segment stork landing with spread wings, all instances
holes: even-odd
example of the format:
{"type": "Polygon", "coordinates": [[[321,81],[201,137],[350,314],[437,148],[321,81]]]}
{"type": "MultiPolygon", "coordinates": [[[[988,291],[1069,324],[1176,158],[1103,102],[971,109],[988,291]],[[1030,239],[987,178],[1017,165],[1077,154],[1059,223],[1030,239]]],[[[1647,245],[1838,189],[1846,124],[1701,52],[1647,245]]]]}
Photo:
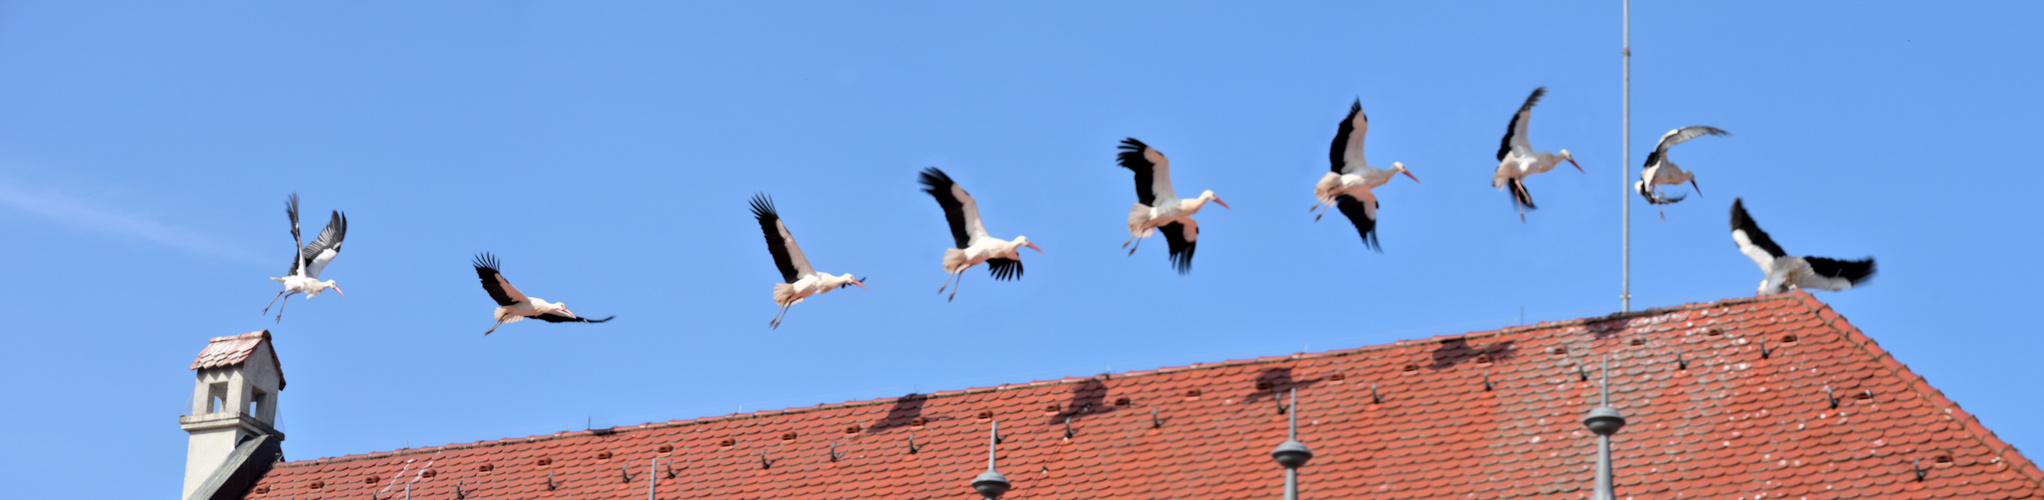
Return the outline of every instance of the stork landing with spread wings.
{"type": "Polygon", "coordinates": [[[1691,184],[1694,191],[1701,197],[1700,187],[1696,184],[1693,172],[1684,171],[1668,158],[1667,153],[1671,147],[1704,135],[1730,135],[1723,130],[1706,126],[1688,126],[1669,131],[1659,141],[1656,147],[1646,159],[1641,172],[1641,180],[1635,183],[1635,190],[1650,203],[1656,205],[1662,219],[1666,218],[1661,206],[1682,201],[1686,196],[1668,197],[1660,194],[1660,185],[1676,185],[1686,182],[1691,184]]]}
{"type": "Polygon", "coordinates": [[[1198,238],[1198,225],[1192,217],[1210,200],[1227,209],[1232,209],[1209,189],[1195,199],[1178,199],[1171,184],[1169,161],[1162,153],[1133,138],[1127,138],[1119,145],[1118,164],[1134,172],[1134,182],[1138,200],[1131,208],[1127,220],[1131,239],[1123,245],[1132,257],[1139,245],[1140,240],[1160,230],[1167,242],[1171,264],[1181,274],[1189,273],[1198,238]]]}
{"type": "Polygon", "coordinates": [[[498,261],[489,252],[477,255],[473,264],[482,286],[499,306],[492,312],[497,323],[483,334],[487,336],[500,326],[531,318],[553,323],[573,322],[590,323],[604,323],[616,316],[599,319],[589,319],[576,316],[564,303],[556,302],[550,303],[536,297],[528,297],[513,286],[501,275],[498,261]]]}
{"type": "Polygon", "coordinates": [[[769,324],[771,329],[777,329],[790,307],[813,295],[825,293],[847,286],[857,286],[864,289],[863,278],[857,279],[850,273],[834,276],[814,271],[776,211],[770,198],[763,194],[757,194],[751,201],[751,209],[763,232],[766,245],[784,279],[784,283],[776,283],[773,288],[773,301],[781,307],[769,324]]]}
{"type": "Polygon", "coordinates": [[[1335,206],[1350,220],[1359,232],[1365,247],[1382,252],[1377,240],[1376,225],[1379,203],[1372,190],[1391,181],[1396,174],[1403,174],[1418,183],[1417,178],[1411,174],[1401,162],[1394,162],[1389,169],[1380,169],[1368,166],[1364,154],[1364,144],[1369,125],[1358,99],[1352,106],[1347,117],[1340,123],[1330,149],[1331,172],[1324,175],[1314,188],[1316,203],[1312,209],[1319,212],[1314,219],[1317,223],[1324,214],[1324,206],[1335,206]]]}
{"type": "MultiPolygon", "coordinates": [[[[273,296],[272,303],[280,310],[275,320],[280,323],[284,306],[292,294],[304,294],[308,300],[329,289],[341,295],[345,295],[333,280],[321,281],[317,280],[321,272],[338,255],[347,231],[347,221],[340,211],[333,211],[328,224],[311,244],[302,243],[299,220],[298,196],[294,193],[287,200],[287,212],[294,241],[294,255],[285,277],[273,277],[269,279],[282,283],[284,290],[273,296]]],[[[271,305],[266,305],[262,314],[266,314],[271,305]]]]}
{"type": "Polygon", "coordinates": [[[947,280],[938,293],[950,286],[952,293],[947,302],[956,297],[957,289],[952,280],[962,283],[962,274],[972,266],[984,263],[988,265],[991,276],[997,280],[1019,279],[1024,271],[1018,252],[1022,246],[1043,252],[1025,236],[1018,236],[1011,241],[990,237],[982,222],[974,198],[942,171],[931,166],[920,173],[919,180],[925,192],[931,195],[943,209],[954,239],[955,248],[945,249],[942,266],[948,274],[947,280]]]}
{"type": "Polygon", "coordinates": [[[1551,154],[1543,151],[1537,152],[1530,147],[1528,133],[1531,110],[1545,93],[1544,86],[1535,89],[1512,118],[1497,154],[1499,165],[1494,175],[1493,187],[1501,190],[1510,189],[1514,205],[1518,210],[1521,220],[1525,221],[1525,210],[1537,209],[1524,183],[1526,177],[1551,170],[1562,161],[1567,161],[1582,173],[1580,165],[1576,163],[1569,151],[1564,149],[1557,154],[1551,154]]]}
{"type": "Polygon", "coordinates": [[[1798,289],[1815,289],[1840,291],[1864,284],[1876,271],[1873,258],[1851,261],[1809,256],[1800,257],[1789,255],[1768,236],[1746,212],[1740,199],[1735,199],[1731,209],[1730,222],[1732,237],[1741,252],[1753,260],[1766,275],[1756,293],[1762,295],[1781,293],[1798,289]]]}

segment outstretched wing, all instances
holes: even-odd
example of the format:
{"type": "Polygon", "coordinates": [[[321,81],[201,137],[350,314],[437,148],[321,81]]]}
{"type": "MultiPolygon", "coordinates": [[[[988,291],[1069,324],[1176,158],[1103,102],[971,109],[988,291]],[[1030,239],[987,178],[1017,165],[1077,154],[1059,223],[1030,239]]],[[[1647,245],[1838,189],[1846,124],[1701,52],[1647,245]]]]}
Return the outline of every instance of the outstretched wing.
{"type": "Polygon", "coordinates": [[[1163,235],[1167,243],[1171,265],[1181,274],[1189,274],[1192,260],[1196,249],[1198,234],[1198,227],[1196,222],[1189,218],[1185,218],[1182,222],[1174,222],[1158,228],[1158,232],[1163,235]]]}
{"type": "Polygon", "coordinates": [[[494,301],[501,306],[509,306],[527,301],[526,296],[516,289],[501,275],[498,261],[492,254],[485,252],[477,256],[473,264],[482,285],[494,301]]]}
{"type": "Polygon", "coordinates": [[[812,269],[791,235],[777,214],[770,198],[763,194],[756,194],[751,201],[751,209],[762,229],[767,247],[787,283],[795,283],[802,275],[814,273],[812,269]]]}
{"type": "Polygon", "coordinates": [[[558,311],[547,313],[531,317],[537,319],[551,323],[575,322],[590,323],[601,323],[609,321],[615,317],[615,315],[601,319],[588,319],[574,316],[558,311]]]}
{"type": "Polygon", "coordinates": [[[1660,139],[1656,147],[1647,157],[1644,166],[1650,167],[1656,165],[1665,155],[1668,149],[1674,145],[1680,144],[1704,135],[1729,135],[1729,133],[1715,127],[1703,126],[1688,126],[1669,131],[1660,139]]]}
{"type": "Polygon", "coordinates": [[[1177,199],[1171,185],[1168,159],[1160,152],[1133,138],[1126,138],[1119,147],[1118,160],[1119,165],[1134,171],[1134,183],[1139,202],[1145,205],[1154,207],[1158,199],[1177,199]]]}
{"type": "Polygon", "coordinates": [[[328,224],[313,242],[303,247],[299,254],[300,261],[306,263],[304,277],[317,278],[323,270],[337,255],[340,250],[347,231],[347,222],[343,213],[339,211],[332,211],[328,224]]]}
{"type": "Polygon", "coordinates": [[[1359,232],[1365,246],[1370,249],[1381,253],[1376,233],[1376,220],[1379,207],[1378,201],[1374,199],[1363,200],[1344,194],[1336,198],[1337,207],[1353,224],[1359,232]]]}
{"type": "Polygon", "coordinates": [[[1531,110],[1544,95],[1544,86],[1535,89],[1514,116],[1508,126],[1507,133],[1502,139],[1500,149],[1497,154],[1497,159],[1502,162],[1508,155],[1514,153],[1522,157],[1531,156],[1533,152],[1530,146],[1527,132],[1531,110]]]}
{"type": "Polygon", "coordinates": [[[932,195],[943,209],[953,235],[956,248],[965,249],[978,240],[988,237],[977,210],[975,200],[943,172],[935,167],[928,167],[919,174],[919,181],[924,187],[924,192],[932,195]]]}
{"type": "Polygon", "coordinates": [[[294,191],[287,200],[287,211],[294,243],[294,254],[285,276],[296,276],[303,264],[302,251],[303,246],[300,229],[298,203],[298,196],[294,191]]]}
{"type": "Polygon", "coordinates": [[[1836,291],[1848,289],[1863,284],[1876,272],[1874,259],[1870,258],[1861,260],[1850,261],[1807,256],[1803,258],[1809,265],[1813,274],[1822,278],[1821,280],[1807,280],[1797,285],[1806,288],[1819,288],[1836,291]],[[1823,283],[1808,283],[1811,281],[1820,281],[1823,283]]]}
{"type": "Polygon", "coordinates": [[[1023,273],[1023,264],[1019,259],[997,258],[985,260],[991,276],[995,279],[1000,280],[1010,280],[1019,279],[1023,273]]]}
{"type": "Polygon", "coordinates": [[[1787,255],[1757,224],[1743,208],[1742,200],[1735,198],[1731,209],[1730,222],[1732,236],[1740,251],[1751,259],[1765,272],[1772,272],[1775,260],[1787,255]]]}
{"type": "Polygon", "coordinates": [[[1347,174],[1354,173],[1355,169],[1367,165],[1364,154],[1364,143],[1368,128],[1368,117],[1363,112],[1358,99],[1352,106],[1348,115],[1338,126],[1337,134],[1333,140],[1330,152],[1331,170],[1336,173],[1347,174]]]}

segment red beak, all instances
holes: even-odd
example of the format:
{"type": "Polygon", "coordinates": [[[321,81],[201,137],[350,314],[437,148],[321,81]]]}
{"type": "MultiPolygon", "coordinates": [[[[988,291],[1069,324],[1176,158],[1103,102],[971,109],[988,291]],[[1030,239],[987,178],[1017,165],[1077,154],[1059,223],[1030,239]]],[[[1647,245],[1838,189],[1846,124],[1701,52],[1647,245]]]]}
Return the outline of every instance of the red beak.
{"type": "Polygon", "coordinates": [[[1408,171],[1403,171],[1402,173],[1410,178],[1416,182],[1414,183],[1420,183],[1416,177],[1408,171]]]}
{"type": "Polygon", "coordinates": [[[1567,160],[1580,172],[1587,173],[1580,166],[1576,161],[1571,158],[1567,160]]]}
{"type": "Polygon", "coordinates": [[[1024,245],[1040,253],[1044,252],[1032,242],[1024,245]]]}
{"type": "Polygon", "coordinates": [[[1693,188],[1700,197],[1702,196],[1701,189],[1700,191],[1700,186],[1697,185],[1695,180],[1691,179],[1691,183],[1693,188]]]}
{"type": "Polygon", "coordinates": [[[851,284],[855,285],[861,288],[861,289],[865,289],[870,290],[861,283],[863,282],[857,281],[852,281],[851,284]]]}
{"type": "Polygon", "coordinates": [[[1232,210],[1232,208],[1226,203],[1220,199],[1216,197],[1214,201],[1222,206],[1227,209],[1232,210]]]}
{"type": "Polygon", "coordinates": [[[335,292],[340,295],[345,296],[345,293],[340,289],[336,286],[331,288],[335,292]]]}

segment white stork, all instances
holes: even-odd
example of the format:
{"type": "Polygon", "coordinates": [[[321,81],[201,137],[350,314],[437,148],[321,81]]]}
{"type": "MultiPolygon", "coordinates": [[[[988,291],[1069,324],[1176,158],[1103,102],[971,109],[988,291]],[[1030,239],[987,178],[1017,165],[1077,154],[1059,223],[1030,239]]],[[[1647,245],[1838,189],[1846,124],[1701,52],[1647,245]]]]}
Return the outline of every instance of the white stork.
{"type": "Polygon", "coordinates": [[[1735,198],[1731,209],[1730,222],[1733,239],[1742,253],[1752,259],[1766,275],[1758,287],[1757,295],[1780,293],[1802,288],[1842,291],[1865,283],[1875,272],[1875,261],[1871,258],[1849,261],[1810,256],[1797,257],[1789,255],[1770,238],[1745,211],[1740,200],[1735,198]]]}
{"type": "MultiPolygon", "coordinates": [[[[1671,204],[1684,200],[1684,196],[1667,197],[1660,194],[1660,185],[1675,185],[1685,182],[1690,183],[1697,194],[1701,196],[1700,186],[1696,184],[1693,172],[1684,171],[1668,158],[1667,154],[1670,147],[1704,135],[1730,135],[1723,130],[1707,126],[1689,126],[1668,131],[1660,140],[1656,147],[1647,157],[1641,172],[1641,180],[1634,185],[1637,192],[1650,203],[1656,205],[1657,211],[1661,210],[1660,205],[1671,204]]],[[[1665,213],[1661,211],[1660,217],[1665,220],[1665,213]]]]}
{"type": "Polygon", "coordinates": [[[576,316],[564,303],[556,302],[550,303],[536,297],[528,297],[510,284],[501,274],[498,262],[494,256],[486,252],[477,256],[473,265],[483,287],[499,306],[492,313],[497,323],[483,334],[488,335],[503,324],[519,322],[527,318],[537,319],[551,323],[573,322],[592,323],[604,323],[616,316],[599,319],[589,319],[576,316]]]}
{"type": "Polygon", "coordinates": [[[1128,228],[1132,236],[1122,247],[1129,248],[1131,243],[1136,243],[1135,248],[1130,248],[1129,255],[1133,255],[1142,239],[1161,229],[1168,246],[1170,261],[1180,274],[1189,273],[1198,237],[1198,225],[1192,217],[1210,200],[1228,209],[1232,209],[1209,189],[1194,199],[1178,199],[1171,184],[1168,159],[1160,152],[1133,138],[1127,138],[1119,145],[1118,164],[1134,172],[1134,183],[1138,201],[1132,206],[1128,218],[1128,228]]]}
{"type": "Polygon", "coordinates": [[[1411,174],[1401,162],[1394,162],[1389,169],[1380,169],[1368,166],[1364,153],[1364,144],[1369,124],[1358,99],[1352,106],[1348,115],[1339,125],[1330,150],[1331,172],[1324,175],[1315,186],[1314,193],[1317,201],[1313,208],[1321,213],[1314,218],[1317,223],[1324,214],[1324,207],[1334,205],[1349,218],[1360,233],[1366,247],[1381,252],[1376,235],[1376,225],[1379,203],[1372,190],[1391,181],[1396,174],[1403,174],[1418,183],[1417,178],[1411,174]]]}
{"type": "MultiPolygon", "coordinates": [[[[321,281],[316,280],[323,270],[337,255],[341,248],[347,229],[347,223],[343,213],[337,210],[332,212],[329,223],[310,245],[302,243],[299,220],[298,197],[294,192],[287,200],[287,212],[294,241],[294,254],[286,277],[271,277],[270,279],[281,283],[285,289],[274,296],[272,303],[280,310],[275,321],[280,322],[284,306],[292,294],[303,294],[310,300],[329,288],[341,295],[345,295],[333,280],[321,281]]],[[[266,314],[271,305],[266,305],[262,314],[266,314]]]]}
{"type": "Polygon", "coordinates": [[[1497,156],[1500,163],[1493,178],[1493,187],[1503,190],[1509,187],[1523,223],[1525,210],[1537,209],[1524,184],[1525,177],[1546,172],[1565,160],[1581,172],[1581,168],[1568,150],[1564,149],[1555,154],[1534,151],[1529,144],[1528,128],[1531,110],[1544,94],[1544,86],[1533,91],[1513,117],[1503,138],[1497,156]]]}
{"type": "Polygon", "coordinates": [[[773,301],[781,307],[769,324],[772,329],[777,329],[790,307],[813,295],[825,293],[847,286],[857,286],[864,289],[863,278],[857,279],[850,273],[834,276],[813,270],[790,233],[777,214],[770,198],[763,194],[757,194],[751,201],[751,209],[764,234],[766,245],[786,283],[776,283],[773,288],[773,301]]]}
{"type": "Polygon", "coordinates": [[[989,236],[980,217],[974,198],[942,171],[934,167],[928,167],[920,173],[919,180],[925,192],[931,195],[943,209],[956,246],[945,250],[941,265],[948,274],[947,280],[937,293],[942,293],[946,287],[951,287],[952,293],[947,302],[956,297],[957,287],[952,286],[954,278],[962,284],[962,274],[975,264],[986,263],[992,277],[998,280],[1019,279],[1024,271],[1018,252],[1024,246],[1042,253],[1026,236],[1018,236],[1011,241],[1003,240],[989,236]]]}

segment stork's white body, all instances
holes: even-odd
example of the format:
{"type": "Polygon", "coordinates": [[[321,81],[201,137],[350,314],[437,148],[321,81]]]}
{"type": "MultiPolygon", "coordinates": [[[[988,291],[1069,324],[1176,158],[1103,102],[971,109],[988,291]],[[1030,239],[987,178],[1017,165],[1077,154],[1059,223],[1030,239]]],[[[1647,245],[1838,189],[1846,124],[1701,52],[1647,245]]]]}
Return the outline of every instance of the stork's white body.
{"type": "MultiPolygon", "coordinates": [[[[287,214],[294,243],[293,257],[285,277],[270,277],[285,287],[274,297],[272,303],[280,310],[275,320],[280,322],[283,310],[292,295],[303,294],[308,300],[329,289],[345,295],[333,280],[321,281],[317,279],[324,268],[336,258],[344,242],[347,226],[345,216],[340,211],[332,211],[328,224],[310,244],[304,243],[301,237],[299,219],[298,196],[294,193],[287,199],[287,214]]],[[[270,306],[265,305],[265,315],[270,306]]]]}
{"type": "Polygon", "coordinates": [[[1876,271],[1874,259],[1845,260],[1811,256],[1797,256],[1787,253],[1765,233],[1745,210],[1741,199],[1735,199],[1731,211],[1731,235],[1740,252],[1750,258],[1766,274],[1755,293],[1762,295],[1781,293],[1801,289],[1840,291],[1864,284],[1876,271]]]}
{"type": "Polygon", "coordinates": [[[1558,164],[1569,159],[1560,155],[1542,151],[1538,152],[1530,152],[1521,156],[1516,147],[1513,152],[1507,155],[1500,163],[1494,175],[1493,186],[1501,191],[1505,188],[1510,180],[1519,179],[1553,170],[1558,164]]]}
{"type": "Polygon", "coordinates": [[[1216,198],[1212,191],[1205,191],[1200,198],[1188,199],[1167,198],[1168,192],[1159,194],[1156,207],[1139,203],[1133,204],[1129,219],[1129,229],[1133,237],[1139,239],[1151,236],[1156,228],[1176,222],[1181,222],[1193,227],[1198,225],[1191,217],[1197,214],[1207,202],[1216,198]]]}
{"type": "Polygon", "coordinates": [[[1496,158],[1499,162],[1493,178],[1493,187],[1502,191],[1509,188],[1523,223],[1526,210],[1537,209],[1524,182],[1527,177],[1550,171],[1565,160],[1581,172],[1581,168],[1568,150],[1563,149],[1556,153],[1535,150],[1530,146],[1529,131],[1531,111],[1546,91],[1543,86],[1530,94],[1508,124],[1507,133],[1502,139],[1496,158]]]}
{"type": "Polygon", "coordinates": [[[549,303],[538,297],[527,297],[527,301],[507,306],[499,306],[493,312],[493,318],[500,323],[506,324],[513,323],[532,317],[564,311],[567,307],[562,303],[549,303]]]}
{"type": "MultiPolygon", "coordinates": [[[[1723,130],[1707,126],[1689,126],[1672,130],[1664,134],[1653,151],[1649,154],[1641,171],[1641,180],[1635,183],[1634,189],[1650,203],[1658,206],[1675,203],[1685,198],[1681,195],[1671,197],[1662,195],[1660,186],[1689,183],[1700,197],[1701,192],[1693,173],[1682,169],[1673,162],[1668,155],[1671,147],[1705,135],[1730,135],[1723,130]]],[[[1661,216],[1665,218],[1664,211],[1661,216]]]]}
{"type": "Polygon", "coordinates": [[[850,273],[836,276],[822,273],[804,274],[793,283],[778,283],[773,285],[773,299],[775,303],[784,307],[798,304],[810,296],[827,293],[831,291],[857,282],[850,273]]]}

